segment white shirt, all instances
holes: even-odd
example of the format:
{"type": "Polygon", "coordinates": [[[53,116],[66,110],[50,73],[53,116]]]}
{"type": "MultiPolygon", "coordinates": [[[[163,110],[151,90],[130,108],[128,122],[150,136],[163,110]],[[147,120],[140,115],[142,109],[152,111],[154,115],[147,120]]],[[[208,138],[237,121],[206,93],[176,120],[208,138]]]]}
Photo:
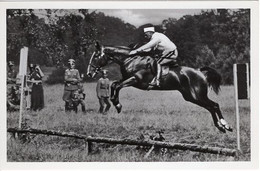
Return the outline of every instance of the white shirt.
{"type": "Polygon", "coordinates": [[[147,51],[149,49],[154,48],[159,50],[162,51],[162,56],[164,56],[168,54],[169,52],[173,51],[177,48],[176,46],[168,37],[161,33],[155,32],[152,36],[150,41],[146,44],[135,50],[138,51],[147,51]]]}

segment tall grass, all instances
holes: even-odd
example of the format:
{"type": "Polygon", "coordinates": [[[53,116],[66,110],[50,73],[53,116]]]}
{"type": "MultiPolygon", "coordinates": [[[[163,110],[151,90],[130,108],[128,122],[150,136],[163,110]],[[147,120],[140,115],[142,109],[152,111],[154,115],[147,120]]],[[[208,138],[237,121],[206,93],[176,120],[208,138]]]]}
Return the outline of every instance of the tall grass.
{"type": "MultiPolygon", "coordinates": [[[[193,143],[201,145],[215,146],[229,148],[236,148],[236,131],[224,134],[218,131],[215,127],[210,114],[207,110],[185,101],[179,92],[175,91],[162,92],[158,91],[143,91],[133,88],[126,88],[121,91],[120,99],[124,109],[119,115],[113,106],[107,115],[103,115],[98,113],[99,104],[96,95],[94,83],[88,83],[84,85],[86,96],[85,102],[87,108],[87,112],[69,113],[64,113],[64,102],[62,101],[63,85],[44,86],[44,90],[46,107],[41,111],[37,112],[24,112],[24,119],[27,126],[33,128],[42,129],[57,130],[95,136],[117,138],[130,138],[137,139],[141,134],[146,135],[155,135],[157,131],[163,129],[166,141],[173,142],[193,143]]],[[[74,139],[40,135],[35,136],[31,135],[30,140],[24,142],[8,137],[7,142],[8,161],[75,161],[79,162],[84,161],[185,161],[227,161],[231,157],[196,152],[175,150],[169,150],[164,154],[157,154],[154,152],[146,159],[143,158],[145,152],[137,150],[135,146],[131,146],[100,144],[94,144],[94,152],[90,155],[86,155],[85,146],[83,141],[74,139]]],[[[241,143],[244,154],[233,160],[242,161],[246,161],[250,160],[250,106],[249,101],[245,100],[240,102],[241,132],[241,143]]],[[[217,96],[211,92],[209,94],[210,98],[219,103],[226,121],[235,128],[235,108],[233,87],[229,86],[222,87],[222,92],[217,96]]],[[[7,113],[7,123],[8,127],[17,127],[19,112],[7,113]]]]}

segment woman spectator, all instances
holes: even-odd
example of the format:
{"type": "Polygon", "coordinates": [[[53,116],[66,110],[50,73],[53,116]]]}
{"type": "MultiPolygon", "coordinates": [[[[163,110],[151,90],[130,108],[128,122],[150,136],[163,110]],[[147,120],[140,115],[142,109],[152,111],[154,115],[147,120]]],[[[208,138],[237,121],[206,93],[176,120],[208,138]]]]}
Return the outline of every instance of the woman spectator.
{"type": "Polygon", "coordinates": [[[38,65],[34,65],[32,68],[32,73],[31,71],[30,77],[29,79],[32,84],[31,97],[31,110],[35,111],[40,110],[44,107],[44,97],[42,83],[42,79],[44,75],[39,66],[38,65]]]}

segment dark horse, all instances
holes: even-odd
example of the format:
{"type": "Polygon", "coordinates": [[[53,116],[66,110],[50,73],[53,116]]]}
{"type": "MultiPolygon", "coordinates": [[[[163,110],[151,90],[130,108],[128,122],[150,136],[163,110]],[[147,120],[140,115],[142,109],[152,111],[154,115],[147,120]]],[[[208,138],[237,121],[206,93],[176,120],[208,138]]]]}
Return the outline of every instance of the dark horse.
{"type": "MultiPolygon", "coordinates": [[[[113,82],[111,86],[111,100],[119,113],[121,112],[122,106],[119,101],[119,92],[122,88],[132,86],[143,90],[147,90],[151,81],[154,77],[156,73],[156,61],[148,54],[142,54],[133,56],[129,56],[130,48],[128,47],[124,47],[100,46],[97,42],[96,49],[91,58],[89,63],[87,75],[93,78],[102,67],[112,62],[119,64],[121,69],[122,80],[113,82]]],[[[218,104],[208,98],[208,87],[212,87],[213,90],[217,95],[220,89],[221,76],[213,69],[209,67],[205,67],[198,69],[182,66],[170,66],[168,74],[162,77],[160,87],[153,88],[152,90],[178,90],[183,96],[185,100],[198,105],[208,110],[211,114],[215,125],[221,132],[227,132],[224,130],[232,131],[232,129],[224,119],[222,115],[218,104]]]]}

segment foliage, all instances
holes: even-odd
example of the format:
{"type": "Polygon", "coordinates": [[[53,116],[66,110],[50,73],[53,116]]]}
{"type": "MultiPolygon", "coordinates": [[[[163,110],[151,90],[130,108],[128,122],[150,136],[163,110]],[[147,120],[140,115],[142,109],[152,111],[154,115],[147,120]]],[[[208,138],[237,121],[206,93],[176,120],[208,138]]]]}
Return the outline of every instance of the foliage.
{"type": "MultiPolygon", "coordinates": [[[[99,12],[90,12],[85,9],[76,9],[72,10],[60,9],[46,9],[42,10],[28,9],[7,9],[7,60],[14,60],[18,65],[19,61],[19,49],[24,46],[29,46],[29,62],[41,64],[39,65],[54,66],[59,61],[66,65],[68,58],[74,58],[77,62],[78,69],[82,73],[86,73],[86,71],[89,59],[94,50],[94,42],[99,40],[101,44],[108,45],[127,46],[139,42],[139,45],[146,41],[143,37],[143,28],[146,24],[138,28],[115,17],[107,16],[99,12]]],[[[250,9],[215,9],[213,10],[202,10],[200,14],[183,16],[179,19],[172,18],[164,19],[161,24],[156,25],[156,30],[165,33],[177,46],[179,53],[179,64],[197,68],[207,65],[215,67],[223,75],[223,84],[232,84],[232,67],[234,63],[250,63],[250,9]]],[[[110,67],[112,72],[118,69],[110,67]]],[[[113,75],[119,73],[115,72],[113,75]]],[[[121,76],[117,75],[115,78],[121,76]]]]}
{"type": "Polygon", "coordinates": [[[212,65],[221,73],[224,78],[223,81],[224,84],[232,84],[232,72],[234,63],[250,63],[250,57],[249,53],[250,49],[250,10],[248,9],[231,10],[225,9],[218,9],[216,10],[212,10],[202,11],[201,14],[192,16],[188,15],[183,17],[178,20],[170,18],[164,21],[163,25],[166,27],[166,33],[172,41],[173,40],[176,44],[179,51],[179,59],[182,63],[184,65],[195,67],[199,67],[203,65],[212,65]]]}
{"type": "Polygon", "coordinates": [[[51,84],[64,83],[64,78],[65,68],[61,67],[59,68],[58,68],[51,73],[48,77],[46,81],[47,84],[51,84]]]}

